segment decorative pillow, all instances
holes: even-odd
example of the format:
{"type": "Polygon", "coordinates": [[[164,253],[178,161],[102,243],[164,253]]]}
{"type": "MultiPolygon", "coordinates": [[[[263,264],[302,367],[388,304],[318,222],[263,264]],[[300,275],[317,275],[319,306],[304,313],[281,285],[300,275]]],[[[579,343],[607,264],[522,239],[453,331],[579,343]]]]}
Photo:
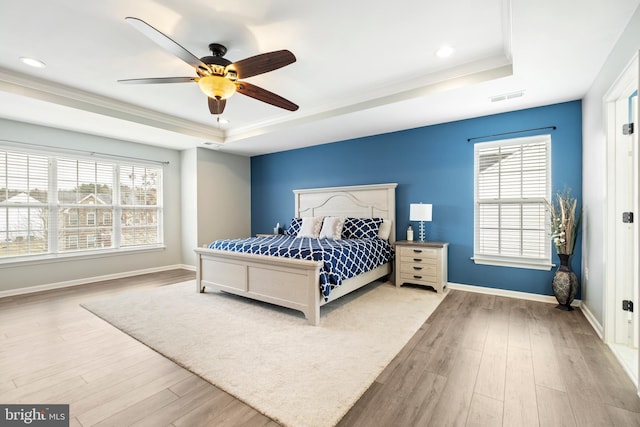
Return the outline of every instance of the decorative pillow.
{"type": "Polygon", "coordinates": [[[299,231],[296,237],[305,237],[318,238],[322,225],[323,221],[323,217],[304,217],[299,231]]]}
{"type": "Polygon", "coordinates": [[[345,217],[325,217],[322,226],[319,237],[322,238],[340,239],[344,223],[345,217]]]}
{"type": "Polygon", "coordinates": [[[373,238],[378,237],[378,232],[383,219],[381,218],[356,218],[348,217],[345,221],[342,233],[342,237],[346,239],[351,238],[373,238]]]}
{"type": "Polygon", "coordinates": [[[302,224],[302,218],[292,218],[291,223],[285,233],[286,234],[292,236],[297,236],[298,233],[302,224]]]}
{"type": "Polygon", "coordinates": [[[384,219],[382,223],[380,225],[378,233],[378,237],[384,240],[388,240],[390,236],[391,233],[392,221],[388,219],[384,219]]]}

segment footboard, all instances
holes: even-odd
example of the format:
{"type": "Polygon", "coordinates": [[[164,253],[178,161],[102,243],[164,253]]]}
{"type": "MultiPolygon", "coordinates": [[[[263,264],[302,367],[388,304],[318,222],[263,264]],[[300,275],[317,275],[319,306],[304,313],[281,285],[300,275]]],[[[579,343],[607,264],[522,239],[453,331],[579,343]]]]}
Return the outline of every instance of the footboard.
{"type": "Polygon", "coordinates": [[[197,266],[196,284],[198,292],[204,292],[205,287],[216,289],[289,308],[302,311],[309,322],[314,325],[319,324],[322,299],[320,295],[319,272],[322,266],[322,262],[223,251],[201,248],[196,248],[197,266]]]}

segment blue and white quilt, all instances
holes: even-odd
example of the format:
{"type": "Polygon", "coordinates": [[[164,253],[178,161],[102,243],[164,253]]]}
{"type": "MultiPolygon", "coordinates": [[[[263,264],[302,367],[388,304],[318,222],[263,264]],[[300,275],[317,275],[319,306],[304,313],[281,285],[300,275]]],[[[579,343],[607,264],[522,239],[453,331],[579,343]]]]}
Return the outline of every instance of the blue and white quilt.
{"type": "Polygon", "coordinates": [[[323,261],[323,265],[320,271],[320,289],[326,300],[333,289],[341,284],[344,280],[374,269],[392,260],[393,254],[393,248],[387,241],[379,238],[341,239],[300,238],[284,235],[259,237],[213,241],[208,247],[212,249],[308,260],[323,261]]]}

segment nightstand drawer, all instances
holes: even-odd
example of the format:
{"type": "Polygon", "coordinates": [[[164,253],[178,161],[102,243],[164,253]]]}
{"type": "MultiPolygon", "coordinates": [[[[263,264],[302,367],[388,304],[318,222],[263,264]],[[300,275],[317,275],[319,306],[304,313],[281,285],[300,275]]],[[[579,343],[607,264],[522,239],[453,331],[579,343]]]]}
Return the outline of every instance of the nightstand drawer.
{"type": "Polygon", "coordinates": [[[400,256],[400,262],[403,264],[413,264],[426,266],[427,265],[435,265],[439,262],[437,258],[433,258],[427,257],[423,255],[416,254],[411,256],[400,256]]]}
{"type": "Polygon", "coordinates": [[[402,262],[400,266],[400,272],[404,278],[404,274],[414,276],[429,277],[429,280],[436,280],[437,274],[437,266],[434,264],[428,264],[408,263],[402,262]]]}
{"type": "Polygon", "coordinates": [[[428,259],[437,260],[441,251],[440,249],[432,248],[406,247],[400,247],[399,255],[404,258],[407,257],[423,259],[428,259]]]}
{"type": "Polygon", "coordinates": [[[435,275],[413,274],[401,273],[400,277],[403,283],[412,283],[420,285],[426,285],[431,286],[435,288],[438,283],[437,277],[435,275]]]}

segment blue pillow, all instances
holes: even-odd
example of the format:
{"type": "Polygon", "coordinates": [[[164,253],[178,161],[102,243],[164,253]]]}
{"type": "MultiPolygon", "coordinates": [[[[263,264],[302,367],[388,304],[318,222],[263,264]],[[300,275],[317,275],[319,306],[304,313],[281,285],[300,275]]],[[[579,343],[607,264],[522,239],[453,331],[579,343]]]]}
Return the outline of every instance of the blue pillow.
{"type": "Polygon", "coordinates": [[[346,239],[353,238],[373,238],[378,237],[379,228],[383,221],[383,218],[356,218],[348,217],[345,221],[342,232],[342,238],[346,239]]]}
{"type": "Polygon", "coordinates": [[[302,218],[292,218],[291,223],[285,233],[287,235],[296,237],[297,235],[300,230],[302,223],[302,218]]]}

